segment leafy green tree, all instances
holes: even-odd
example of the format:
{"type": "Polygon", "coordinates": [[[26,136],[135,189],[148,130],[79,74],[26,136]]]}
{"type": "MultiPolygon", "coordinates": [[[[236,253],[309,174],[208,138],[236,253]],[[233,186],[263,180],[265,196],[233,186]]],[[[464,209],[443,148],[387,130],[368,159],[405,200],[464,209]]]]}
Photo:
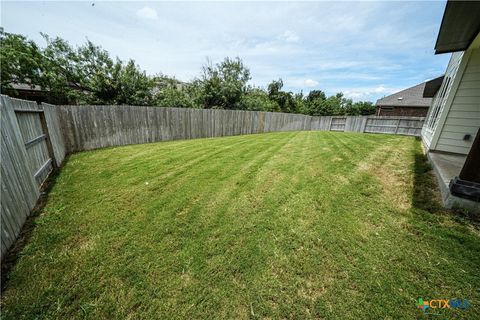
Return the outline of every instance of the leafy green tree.
{"type": "Polygon", "coordinates": [[[315,100],[309,103],[309,114],[313,116],[328,116],[335,115],[337,112],[337,103],[333,97],[330,97],[325,100],[315,100]]]}
{"type": "Polygon", "coordinates": [[[190,108],[196,107],[192,98],[189,94],[190,92],[188,89],[189,85],[181,83],[175,79],[164,76],[155,76],[156,89],[158,90],[154,95],[154,106],[167,107],[190,108]]]}
{"type": "Polygon", "coordinates": [[[313,90],[309,92],[309,93],[306,97],[305,102],[306,108],[305,113],[314,116],[326,115],[330,115],[330,111],[327,107],[326,102],[325,102],[327,98],[325,93],[323,91],[319,90],[313,90]]]}
{"type": "Polygon", "coordinates": [[[281,112],[290,113],[295,113],[297,110],[297,104],[295,100],[294,96],[292,92],[286,92],[281,90],[283,87],[283,79],[273,81],[269,84],[267,89],[268,95],[270,99],[278,104],[281,112]]]}
{"type": "MultiPolygon", "coordinates": [[[[152,105],[153,101],[153,91],[155,84],[154,80],[150,77],[146,75],[145,71],[140,70],[139,66],[131,59],[129,62],[119,68],[120,72],[118,78],[113,77],[112,79],[115,84],[114,87],[116,89],[115,96],[116,96],[115,100],[116,104],[143,105],[152,105]]],[[[121,62],[117,62],[117,64],[121,64],[121,62]]]]}
{"type": "Polygon", "coordinates": [[[242,98],[247,89],[247,83],[250,79],[250,73],[249,68],[245,67],[241,59],[237,57],[233,59],[227,57],[222,62],[215,65],[208,61],[206,65],[202,67],[202,76],[193,83],[200,88],[200,93],[198,97],[200,104],[205,108],[234,109],[238,108],[242,98]]]}
{"type": "Polygon", "coordinates": [[[338,93],[336,96],[339,100],[339,114],[356,116],[363,115],[369,115],[375,113],[375,107],[372,102],[361,101],[353,103],[351,99],[345,98],[342,93],[338,93]]]}
{"type": "Polygon", "coordinates": [[[280,109],[279,105],[275,102],[269,99],[268,94],[264,90],[257,88],[251,88],[243,96],[239,105],[241,110],[260,111],[278,112],[280,109]]]}
{"type": "Polygon", "coordinates": [[[194,108],[195,106],[185,90],[179,89],[172,87],[164,88],[157,93],[154,98],[155,104],[156,106],[165,107],[188,108],[194,108]]]}
{"type": "Polygon", "coordinates": [[[202,109],[205,108],[205,105],[204,90],[202,81],[199,79],[193,79],[193,80],[185,84],[184,89],[191,102],[193,105],[193,107],[202,109]]]}
{"type": "Polygon", "coordinates": [[[87,97],[92,95],[93,90],[85,84],[84,74],[88,74],[92,71],[83,69],[84,62],[74,49],[64,40],[58,37],[52,38],[45,34],[42,35],[47,43],[46,47],[43,51],[44,61],[44,67],[45,71],[43,75],[45,85],[45,89],[49,92],[51,101],[58,103],[86,103],[92,102],[87,97]]]}
{"type": "Polygon", "coordinates": [[[319,90],[311,90],[306,97],[307,104],[308,103],[318,100],[322,100],[321,101],[326,100],[326,95],[323,91],[319,90]]]}
{"type": "Polygon", "coordinates": [[[375,114],[376,109],[374,104],[372,102],[366,101],[361,101],[354,103],[354,107],[358,110],[358,114],[361,115],[370,115],[375,114]]]}
{"type": "Polygon", "coordinates": [[[17,83],[32,85],[42,85],[43,61],[43,56],[39,47],[32,41],[21,35],[7,33],[0,29],[0,45],[1,77],[0,81],[2,93],[6,90],[11,89],[13,84],[17,83]]]}
{"type": "Polygon", "coordinates": [[[349,115],[350,110],[352,110],[353,103],[352,99],[350,99],[346,98],[342,92],[340,92],[335,95],[335,99],[338,101],[338,105],[336,110],[338,115],[349,115]]]}
{"type": "Polygon", "coordinates": [[[297,93],[294,95],[295,109],[294,113],[304,114],[308,114],[308,108],[305,96],[304,96],[303,92],[299,92],[301,93],[297,93]]]}
{"type": "Polygon", "coordinates": [[[145,72],[140,70],[133,60],[124,63],[118,58],[114,61],[105,50],[89,41],[75,49],[66,41],[60,38],[53,38],[43,35],[48,44],[43,51],[45,59],[45,71],[44,76],[46,85],[54,100],[64,100],[84,104],[119,104],[148,105],[152,103],[152,91],[155,83],[151,77],[147,76],[145,72]]]}

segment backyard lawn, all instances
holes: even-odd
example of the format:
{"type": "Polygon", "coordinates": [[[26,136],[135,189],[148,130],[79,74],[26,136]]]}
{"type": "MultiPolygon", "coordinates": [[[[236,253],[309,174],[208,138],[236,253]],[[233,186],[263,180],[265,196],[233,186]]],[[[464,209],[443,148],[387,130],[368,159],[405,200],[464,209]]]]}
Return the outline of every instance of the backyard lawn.
{"type": "Polygon", "coordinates": [[[168,142],[111,148],[72,155],[57,178],[42,214],[36,219],[36,226],[16,265],[11,272],[2,297],[2,319],[79,318],[103,319],[200,318],[257,318],[394,319],[422,317],[423,311],[417,308],[417,300],[461,298],[469,299],[470,309],[429,309],[443,317],[480,318],[480,231],[466,218],[441,211],[434,188],[435,184],[422,155],[421,142],[412,137],[328,132],[284,132],[255,135],[168,142]]]}

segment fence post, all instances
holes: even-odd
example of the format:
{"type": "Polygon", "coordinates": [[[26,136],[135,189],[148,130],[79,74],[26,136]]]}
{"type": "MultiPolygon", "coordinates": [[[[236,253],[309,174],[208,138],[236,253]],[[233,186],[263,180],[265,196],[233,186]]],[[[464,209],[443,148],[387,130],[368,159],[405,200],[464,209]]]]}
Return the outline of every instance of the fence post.
{"type": "Polygon", "coordinates": [[[399,127],[399,126],[401,119],[399,119],[401,118],[397,119],[397,123],[395,131],[395,134],[397,134],[399,127]]]}
{"type": "Polygon", "coordinates": [[[368,117],[364,117],[363,120],[365,121],[362,121],[362,126],[360,132],[364,133],[366,129],[367,123],[369,119],[368,117]]]}
{"type": "Polygon", "coordinates": [[[38,113],[42,129],[46,137],[46,143],[47,149],[49,156],[52,161],[52,167],[55,168],[57,167],[56,161],[50,137],[47,123],[45,117],[45,111],[41,105],[41,103],[38,103],[39,107],[43,110],[42,111],[38,113]]]}
{"type": "Polygon", "coordinates": [[[265,131],[265,112],[259,111],[258,112],[258,132],[256,133],[264,133],[265,131]]]}

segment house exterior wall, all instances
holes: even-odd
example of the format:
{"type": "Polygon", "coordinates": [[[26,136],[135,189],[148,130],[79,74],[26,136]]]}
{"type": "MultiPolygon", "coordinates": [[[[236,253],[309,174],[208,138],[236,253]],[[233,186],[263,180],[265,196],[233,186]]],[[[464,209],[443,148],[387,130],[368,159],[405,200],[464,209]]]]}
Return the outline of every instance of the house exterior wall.
{"type": "Polygon", "coordinates": [[[422,139],[428,150],[435,150],[437,142],[441,132],[443,125],[456,92],[456,89],[460,81],[470,53],[458,52],[454,52],[451,57],[442,83],[439,89],[433,98],[422,132],[422,139]]]}
{"type": "Polygon", "coordinates": [[[406,106],[397,107],[381,106],[377,106],[376,109],[376,115],[379,116],[407,116],[424,117],[426,116],[428,111],[428,107],[406,106]]]}
{"type": "Polygon", "coordinates": [[[468,154],[480,125],[480,48],[472,50],[469,59],[462,76],[461,80],[441,131],[435,150],[465,154],[468,154]],[[470,135],[470,140],[463,139],[465,135],[470,135]]]}

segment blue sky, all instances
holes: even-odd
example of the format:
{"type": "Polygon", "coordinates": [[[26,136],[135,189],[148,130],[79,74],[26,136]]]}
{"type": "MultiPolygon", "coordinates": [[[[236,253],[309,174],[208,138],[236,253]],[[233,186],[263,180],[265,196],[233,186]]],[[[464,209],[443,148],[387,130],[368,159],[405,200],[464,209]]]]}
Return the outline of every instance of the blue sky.
{"type": "Polygon", "coordinates": [[[107,2],[94,0],[79,2],[64,1],[10,2],[1,1],[1,24],[5,31],[23,34],[43,45],[40,32],[62,37],[75,45],[83,43],[87,38],[123,60],[132,58],[150,74],[161,73],[186,81],[198,76],[208,56],[215,63],[227,56],[239,56],[250,69],[252,76],[251,84],[264,87],[273,79],[283,78],[286,89],[296,92],[320,89],[330,94],[341,91],[355,100],[375,100],[381,97],[440,75],[444,72],[450,55],[434,55],[434,46],[445,5],[445,1],[411,2],[141,2],[107,2]]]}

